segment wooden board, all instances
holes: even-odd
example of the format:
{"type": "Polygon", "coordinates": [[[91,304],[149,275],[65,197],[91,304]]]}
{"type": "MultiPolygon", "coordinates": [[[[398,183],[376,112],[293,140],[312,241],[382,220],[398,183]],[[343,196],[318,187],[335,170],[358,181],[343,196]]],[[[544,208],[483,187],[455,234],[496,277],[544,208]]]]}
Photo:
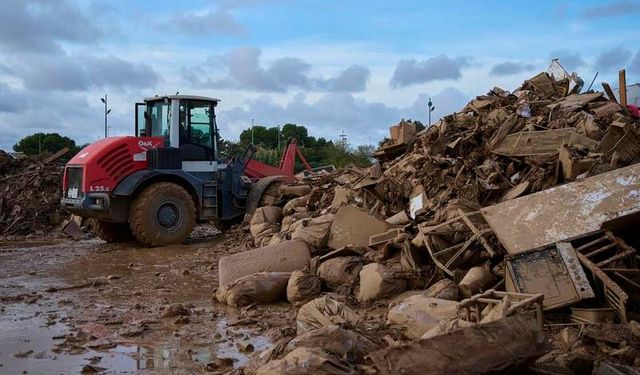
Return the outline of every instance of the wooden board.
{"type": "Polygon", "coordinates": [[[555,187],[547,190],[511,200],[481,209],[481,213],[509,254],[515,254],[531,249],[573,238],[600,230],[603,223],[635,213],[640,213],[640,163],[578,181],[555,187]]]}
{"type": "Polygon", "coordinates": [[[512,157],[523,156],[550,155],[558,153],[560,147],[564,144],[582,144],[590,148],[595,148],[597,142],[589,138],[576,133],[573,129],[552,129],[552,130],[520,132],[508,135],[491,151],[494,153],[512,157]]]}

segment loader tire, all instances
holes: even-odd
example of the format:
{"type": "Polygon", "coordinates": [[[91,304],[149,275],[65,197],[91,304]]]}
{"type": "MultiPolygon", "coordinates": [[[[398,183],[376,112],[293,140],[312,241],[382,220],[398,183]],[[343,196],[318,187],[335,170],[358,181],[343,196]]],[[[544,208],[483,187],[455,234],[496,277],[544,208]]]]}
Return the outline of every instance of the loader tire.
{"type": "Polygon", "coordinates": [[[161,182],[149,186],[138,195],[133,202],[130,209],[130,227],[133,234],[140,243],[150,246],[159,246],[180,243],[192,232],[196,218],[196,210],[194,202],[190,194],[183,188],[175,183],[161,182]]]}
{"type": "Polygon", "coordinates": [[[98,237],[107,242],[111,243],[132,241],[135,239],[131,231],[131,230],[127,224],[109,222],[96,219],[92,219],[90,225],[92,230],[98,237]]]}

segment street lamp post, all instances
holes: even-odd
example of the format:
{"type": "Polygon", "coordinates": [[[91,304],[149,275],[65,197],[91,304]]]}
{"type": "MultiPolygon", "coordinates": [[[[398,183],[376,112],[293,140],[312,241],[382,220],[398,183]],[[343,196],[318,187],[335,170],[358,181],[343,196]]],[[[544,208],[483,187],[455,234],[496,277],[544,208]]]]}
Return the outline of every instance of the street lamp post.
{"type": "Polygon", "coordinates": [[[104,135],[106,139],[108,136],[108,127],[109,129],[107,118],[108,115],[111,111],[111,109],[108,109],[108,101],[107,94],[105,94],[104,98],[100,98],[100,99],[104,105],[104,135]]]}
{"type": "Polygon", "coordinates": [[[255,144],[254,141],[254,119],[252,119],[251,122],[252,123],[251,128],[251,144],[255,144]]]}
{"type": "Polygon", "coordinates": [[[431,124],[431,114],[435,109],[435,105],[434,107],[431,98],[429,98],[428,105],[428,125],[430,128],[431,124]]]}

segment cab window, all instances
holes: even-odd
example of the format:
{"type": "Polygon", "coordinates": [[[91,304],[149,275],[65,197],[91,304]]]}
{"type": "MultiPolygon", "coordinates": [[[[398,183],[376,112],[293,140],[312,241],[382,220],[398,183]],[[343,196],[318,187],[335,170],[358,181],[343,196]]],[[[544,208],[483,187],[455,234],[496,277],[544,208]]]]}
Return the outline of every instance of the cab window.
{"type": "Polygon", "coordinates": [[[182,151],[183,160],[189,160],[196,161],[200,160],[204,161],[213,160],[213,146],[212,142],[213,116],[213,109],[211,103],[194,101],[181,101],[179,108],[180,143],[180,147],[182,151]]]}
{"type": "Polygon", "coordinates": [[[165,141],[165,144],[169,144],[170,124],[170,105],[164,101],[151,102],[147,107],[147,112],[148,116],[146,120],[151,125],[146,127],[151,129],[151,133],[147,136],[163,137],[165,141]]]}

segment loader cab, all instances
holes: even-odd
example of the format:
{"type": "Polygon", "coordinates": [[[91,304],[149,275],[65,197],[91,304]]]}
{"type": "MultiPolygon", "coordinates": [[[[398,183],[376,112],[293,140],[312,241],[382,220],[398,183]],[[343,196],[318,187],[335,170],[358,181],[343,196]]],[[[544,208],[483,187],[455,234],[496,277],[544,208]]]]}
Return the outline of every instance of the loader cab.
{"type": "Polygon", "coordinates": [[[171,96],[157,96],[145,99],[143,103],[136,103],[135,114],[135,131],[137,137],[162,137],[166,147],[179,149],[182,162],[182,169],[191,172],[213,172],[217,169],[218,161],[217,141],[218,135],[215,112],[219,99],[199,96],[175,95],[171,96]]]}

